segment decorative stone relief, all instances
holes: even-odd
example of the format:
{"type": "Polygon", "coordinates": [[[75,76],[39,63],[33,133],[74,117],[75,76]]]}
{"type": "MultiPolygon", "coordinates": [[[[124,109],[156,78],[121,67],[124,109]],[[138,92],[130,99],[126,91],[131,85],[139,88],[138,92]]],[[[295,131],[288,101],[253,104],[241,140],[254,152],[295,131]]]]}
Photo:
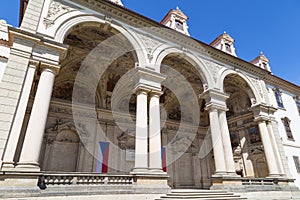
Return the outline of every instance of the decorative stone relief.
{"type": "Polygon", "coordinates": [[[127,132],[122,132],[122,133],[118,138],[117,136],[118,141],[118,145],[121,149],[125,150],[126,149],[135,149],[135,140],[134,131],[130,132],[126,131],[127,132]]]}
{"type": "Polygon", "coordinates": [[[48,13],[46,17],[45,19],[44,17],[44,24],[46,28],[46,29],[52,26],[57,18],[62,15],[68,12],[75,10],[76,9],[69,7],[71,6],[63,5],[62,3],[54,1],[52,1],[49,8],[48,13]]]}
{"type": "Polygon", "coordinates": [[[214,82],[216,83],[218,78],[218,73],[222,66],[219,65],[215,63],[208,61],[204,60],[204,62],[207,67],[211,73],[213,77],[214,82]]]}
{"type": "Polygon", "coordinates": [[[250,77],[249,77],[251,81],[255,86],[255,88],[259,91],[259,95],[263,98],[263,92],[261,86],[261,85],[258,79],[250,77]]]}
{"type": "Polygon", "coordinates": [[[159,46],[163,44],[163,43],[157,40],[156,40],[145,34],[140,33],[136,32],[136,33],[141,40],[144,44],[147,50],[148,55],[148,59],[151,61],[153,57],[153,51],[159,46]]]}

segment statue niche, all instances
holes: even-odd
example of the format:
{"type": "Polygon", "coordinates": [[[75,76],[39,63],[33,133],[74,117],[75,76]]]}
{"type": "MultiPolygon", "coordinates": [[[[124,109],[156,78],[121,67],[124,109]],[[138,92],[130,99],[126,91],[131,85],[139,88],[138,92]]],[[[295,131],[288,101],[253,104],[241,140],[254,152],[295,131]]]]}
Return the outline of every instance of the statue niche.
{"type": "Polygon", "coordinates": [[[75,128],[72,123],[68,122],[69,123],[55,125],[55,127],[47,131],[47,140],[46,153],[44,159],[44,166],[45,170],[49,171],[64,172],[77,172],[77,165],[79,145],[80,140],[75,128]]]}

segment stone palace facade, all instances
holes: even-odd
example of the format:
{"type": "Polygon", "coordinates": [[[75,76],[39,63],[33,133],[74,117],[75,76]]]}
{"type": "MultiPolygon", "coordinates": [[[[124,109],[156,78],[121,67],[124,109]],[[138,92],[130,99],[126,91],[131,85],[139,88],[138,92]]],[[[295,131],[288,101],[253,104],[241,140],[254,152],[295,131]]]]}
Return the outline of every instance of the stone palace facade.
{"type": "Polygon", "coordinates": [[[300,186],[300,133],[300,87],[272,74],[268,58],[262,53],[250,62],[239,59],[235,51],[233,38],[225,32],[208,45],[190,37],[187,24],[188,17],[178,8],[171,10],[159,24],[124,7],[121,1],[92,0],[21,0],[20,28],[8,26],[4,20],[0,21],[0,186],[2,197],[44,196],[56,194],[78,195],[78,191],[83,194],[114,195],[123,193],[157,195],[167,193],[171,188],[206,189],[222,189],[242,193],[271,191],[278,198],[278,192],[285,198],[293,196],[300,186]]]}

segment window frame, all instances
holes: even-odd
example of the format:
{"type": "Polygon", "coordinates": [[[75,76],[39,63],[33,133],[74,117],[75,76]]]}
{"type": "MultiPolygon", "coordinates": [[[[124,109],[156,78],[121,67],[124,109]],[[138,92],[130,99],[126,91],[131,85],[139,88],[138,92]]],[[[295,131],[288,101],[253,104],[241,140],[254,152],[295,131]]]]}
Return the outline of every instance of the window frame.
{"type": "Polygon", "coordinates": [[[289,118],[285,117],[281,119],[286,133],[287,139],[293,141],[295,140],[291,129],[290,124],[291,120],[289,118]]]}
{"type": "Polygon", "coordinates": [[[277,102],[277,106],[280,108],[284,108],[283,100],[282,99],[282,93],[279,89],[275,88],[277,89],[273,89],[276,101],[277,102]]]}
{"type": "Polygon", "coordinates": [[[299,116],[300,114],[300,97],[299,96],[295,96],[294,98],[295,102],[298,112],[299,116]]]}
{"type": "Polygon", "coordinates": [[[293,156],[293,158],[295,166],[297,173],[300,173],[300,163],[299,156],[293,156]]]}

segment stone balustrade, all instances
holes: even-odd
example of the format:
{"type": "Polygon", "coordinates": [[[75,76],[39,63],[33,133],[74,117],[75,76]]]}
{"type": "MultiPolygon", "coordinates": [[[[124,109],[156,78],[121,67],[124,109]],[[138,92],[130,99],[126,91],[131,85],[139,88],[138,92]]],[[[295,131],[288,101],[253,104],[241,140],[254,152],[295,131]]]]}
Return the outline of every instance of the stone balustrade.
{"type": "Polygon", "coordinates": [[[277,179],[269,178],[271,179],[265,178],[242,178],[242,185],[277,185],[278,183],[279,182],[275,180],[277,179]]]}
{"type": "Polygon", "coordinates": [[[113,175],[91,174],[85,174],[67,173],[61,174],[57,173],[53,174],[48,174],[48,173],[40,176],[40,182],[44,182],[43,183],[48,186],[51,185],[129,185],[133,184],[134,180],[134,177],[130,175],[113,175]]]}

